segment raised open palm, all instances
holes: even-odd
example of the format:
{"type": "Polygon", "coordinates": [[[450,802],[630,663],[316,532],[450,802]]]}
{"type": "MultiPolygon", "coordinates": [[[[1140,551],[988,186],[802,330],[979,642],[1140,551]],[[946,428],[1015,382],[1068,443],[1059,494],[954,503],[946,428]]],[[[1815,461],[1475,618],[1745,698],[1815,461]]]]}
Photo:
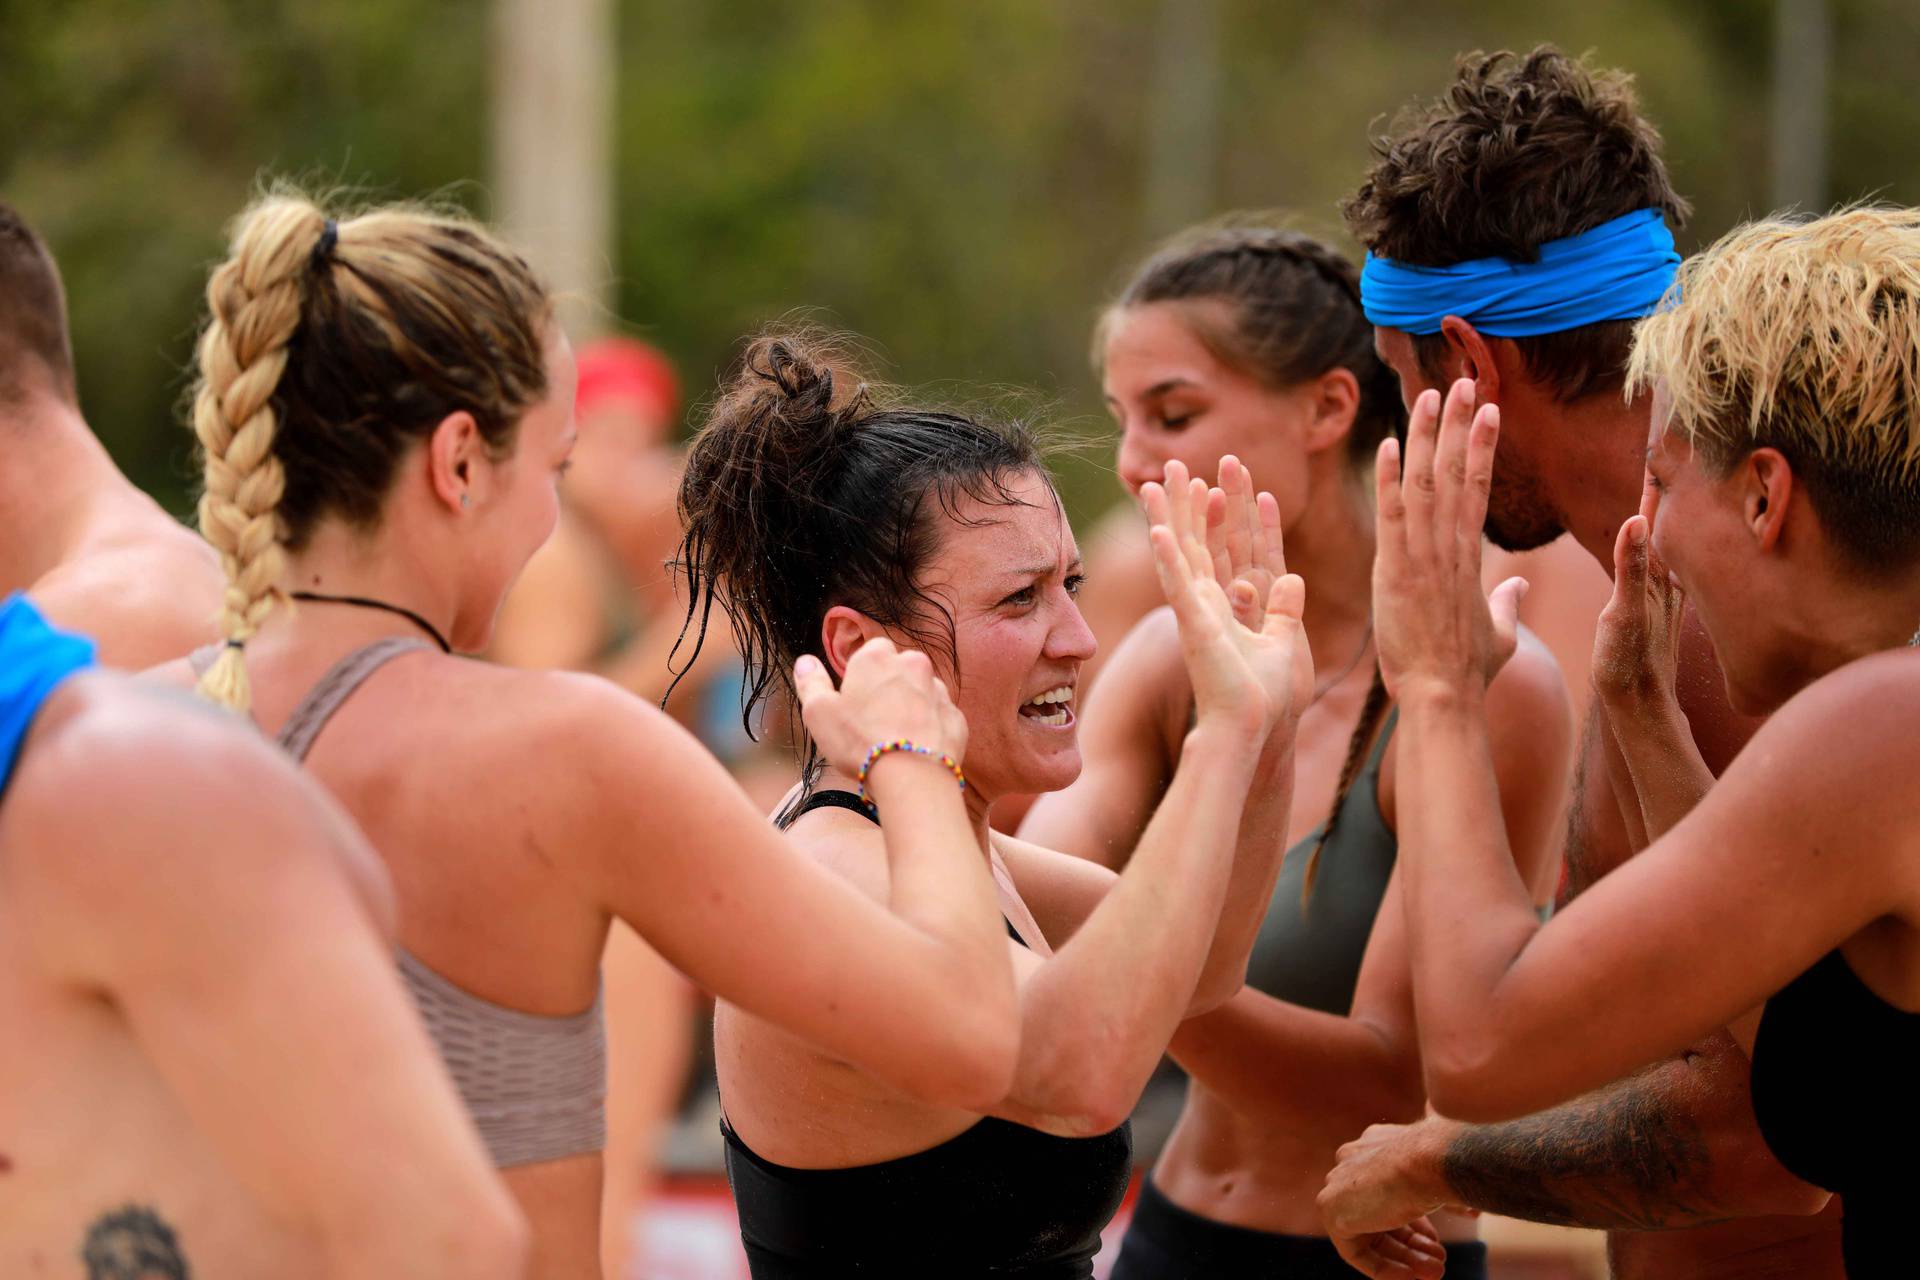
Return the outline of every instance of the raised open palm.
{"type": "Polygon", "coordinates": [[[1160,584],[1176,617],[1199,721],[1217,720],[1237,725],[1263,739],[1270,731],[1290,730],[1312,695],[1312,660],[1301,620],[1306,588],[1299,576],[1286,573],[1278,533],[1277,510],[1266,496],[1273,518],[1267,523],[1244,469],[1235,462],[1234,496],[1190,477],[1183,463],[1168,462],[1164,483],[1142,487],[1160,584]],[[1220,557],[1209,546],[1210,511],[1218,514],[1220,557]]]}
{"type": "MultiPolygon", "coordinates": [[[[1206,539],[1217,581],[1226,587],[1239,622],[1252,631],[1264,627],[1263,612],[1275,586],[1287,573],[1278,504],[1271,493],[1255,491],[1250,471],[1231,453],[1220,460],[1218,484],[1210,491],[1206,515],[1206,539]],[[1251,593],[1233,591],[1234,582],[1244,582],[1253,588],[1251,593]]],[[[1296,714],[1304,709],[1314,694],[1314,664],[1303,631],[1295,651],[1291,706],[1296,714]]]]}
{"type": "Polygon", "coordinates": [[[1404,452],[1392,437],[1381,443],[1376,469],[1376,552],[1373,572],[1375,631],[1383,679],[1396,700],[1404,701],[1411,683],[1428,683],[1456,690],[1486,686],[1516,648],[1519,604],[1526,588],[1525,579],[1510,578],[1485,595],[1481,587],[1482,540],[1499,430],[1499,410],[1493,403],[1476,407],[1474,382],[1462,378],[1451,385],[1443,403],[1438,391],[1424,391],[1413,405],[1404,452]]]}
{"type": "Polygon", "coordinates": [[[1603,699],[1618,706],[1622,700],[1648,701],[1673,695],[1677,671],[1677,641],[1685,596],[1651,546],[1651,530],[1659,505],[1659,489],[1648,475],[1639,513],[1623,523],[1616,540],[1613,594],[1601,614],[1596,631],[1592,669],[1595,688],[1603,699]]]}

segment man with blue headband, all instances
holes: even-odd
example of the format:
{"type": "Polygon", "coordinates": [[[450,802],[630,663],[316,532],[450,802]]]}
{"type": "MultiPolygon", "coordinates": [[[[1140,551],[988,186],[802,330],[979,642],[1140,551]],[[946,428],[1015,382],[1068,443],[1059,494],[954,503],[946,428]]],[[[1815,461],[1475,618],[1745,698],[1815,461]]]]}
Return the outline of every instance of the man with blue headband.
{"type": "MultiPolygon", "coordinates": [[[[1669,181],[1655,128],[1639,114],[1627,75],[1590,69],[1546,46],[1525,55],[1468,55],[1447,94],[1375,144],[1375,164],[1344,212],[1368,254],[1361,294],[1382,356],[1400,377],[1405,399],[1470,378],[1479,401],[1499,404],[1501,429],[1485,530],[1498,547],[1526,551],[1568,534],[1611,573],[1618,528],[1639,509],[1652,406],[1622,395],[1634,322],[1659,306],[1679,263],[1671,231],[1689,212],[1669,181]]],[[[1471,1126],[1436,1117],[1412,1126],[1377,1126],[1344,1153],[1321,1200],[1334,1236],[1387,1229],[1447,1203],[1528,1219],[1607,1229],[1616,1280],[1677,1280],[1760,1275],[1842,1278],[1837,1205],[1775,1162],[1753,1119],[1746,1054],[1722,1031],[1685,1054],[1553,1111],[1504,1125],[1471,1126]]],[[[1562,900],[1578,893],[1645,844],[1645,824],[1609,726],[1597,709],[1589,718],[1569,821],[1562,900]]],[[[1718,773],[1757,727],[1731,712],[1706,637],[1689,615],[1680,639],[1680,703],[1707,764],[1718,773]]]]}

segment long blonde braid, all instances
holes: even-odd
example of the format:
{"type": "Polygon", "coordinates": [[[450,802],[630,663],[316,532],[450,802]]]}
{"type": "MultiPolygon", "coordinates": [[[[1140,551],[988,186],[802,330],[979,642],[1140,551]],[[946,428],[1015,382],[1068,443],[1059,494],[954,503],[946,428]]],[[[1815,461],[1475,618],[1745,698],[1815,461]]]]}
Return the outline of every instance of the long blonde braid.
{"type": "Polygon", "coordinates": [[[218,622],[227,645],[197,686],[202,696],[243,713],[250,709],[251,691],[242,651],[280,595],[279,580],[285,566],[286,529],[278,508],[285,486],[285,473],[275,451],[276,414],[271,402],[287,363],[287,349],[299,326],[310,262],[328,224],[325,214],[311,202],[293,197],[269,197],[248,209],[236,226],[228,259],[213,272],[208,287],[209,322],[198,344],[198,373],[193,406],[193,424],[204,458],[204,488],[198,509],[200,532],[220,554],[228,581],[218,622]]]}

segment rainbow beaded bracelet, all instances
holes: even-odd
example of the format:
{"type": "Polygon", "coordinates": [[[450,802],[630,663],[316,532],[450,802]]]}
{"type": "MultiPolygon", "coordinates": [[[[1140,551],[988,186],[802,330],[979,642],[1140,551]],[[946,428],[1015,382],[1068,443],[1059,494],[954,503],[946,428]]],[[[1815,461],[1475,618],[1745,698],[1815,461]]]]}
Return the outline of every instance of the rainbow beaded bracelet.
{"type": "Polygon", "coordinates": [[[866,783],[873,765],[886,754],[897,752],[906,752],[937,760],[951,772],[961,790],[965,791],[967,784],[959,763],[950,755],[937,752],[904,739],[876,743],[871,749],[856,774],[857,798],[864,804],[873,807],[866,790],[866,783]]]}

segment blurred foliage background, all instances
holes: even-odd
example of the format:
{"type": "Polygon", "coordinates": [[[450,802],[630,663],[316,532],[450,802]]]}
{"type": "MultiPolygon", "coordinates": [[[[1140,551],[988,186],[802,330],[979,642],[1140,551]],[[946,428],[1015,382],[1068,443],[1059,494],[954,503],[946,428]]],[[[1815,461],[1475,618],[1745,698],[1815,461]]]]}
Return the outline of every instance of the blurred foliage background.
{"type": "MultiPolygon", "coordinates": [[[[1061,421],[1087,432],[1105,424],[1086,352],[1098,305],[1158,236],[1222,209],[1282,207],[1345,244],[1335,204],[1360,178],[1368,140],[1404,103],[1439,92],[1459,51],[1554,43],[1636,72],[1644,105],[1665,130],[1672,170],[1697,207],[1683,249],[1770,205],[1770,89],[1776,40],[1774,0],[1482,0],[1471,6],[1293,0],[615,0],[613,251],[604,268],[615,327],[652,339],[678,360],[696,397],[710,388],[748,330],[800,306],[873,339],[897,382],[1030,387],[1061,421]]],[[[221,253],[223,227],[265,174],[352,186],[377,199],[437,193],[489,215],[490,17],[478,0],[0,0],[0,191],[49,237],[67,276],[84,409],[125,469],[175,510],[186,510],[191,453],[177,412],[206,269],[221,253]]],[[[1920,7],[1907,0],[1831,0],[1826,170],[1816,204],[1868,196],[1920,203],[1920,7]]],[[[1065,465],[1068,500],[1082,518],[1118,496],[1104,449],[1065,465]]]]}

